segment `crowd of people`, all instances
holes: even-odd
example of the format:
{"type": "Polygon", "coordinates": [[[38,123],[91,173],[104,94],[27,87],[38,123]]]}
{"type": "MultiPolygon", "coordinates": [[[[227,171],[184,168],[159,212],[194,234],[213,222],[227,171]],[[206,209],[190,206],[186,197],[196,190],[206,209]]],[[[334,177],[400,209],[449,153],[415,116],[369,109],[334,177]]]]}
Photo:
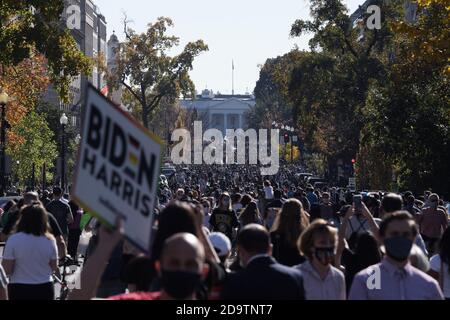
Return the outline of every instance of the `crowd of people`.
{"type": "Polygon", "coordinates": [[[380,191],[352,192],[345,188],[311,185],[300,174],[306,169],[295,165],[284,165],[276,176],[262,177],[257,166],[202,166],[178,167],[176,173],[160,184],[149,255],[141,252],[124,238],[123,221],[118,220],[115,230],[109,230],[80,208],[56,186],[52,192],[53,199],[49,199],[49,193],[27,192],[18,203],[11,202],[5,206],[1,221],[2,232],[0,241],[6,241],[0,273],[0,299],[54,299],[54,289],[52,276],[58,269],[58,261],[69,256],[74,265],[82,264],[80,287],[70,292],[69,299],[77,300],[98,299],[123,300],[411,300],[433,300],[450,299],[450,234],[448,209],[440,196],[427,190],[417,198],[411,191],[399,194],[380,191]],[[92,232],[88,248],[79,262],[78,244],[82,230],[92,232]]]}

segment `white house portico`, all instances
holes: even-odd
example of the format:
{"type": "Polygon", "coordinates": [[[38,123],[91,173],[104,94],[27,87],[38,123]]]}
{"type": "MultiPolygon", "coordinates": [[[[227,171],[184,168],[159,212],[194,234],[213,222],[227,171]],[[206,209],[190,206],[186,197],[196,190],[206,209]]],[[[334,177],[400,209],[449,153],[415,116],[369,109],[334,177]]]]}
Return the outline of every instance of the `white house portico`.
{"type": "Polygon", "coordinates": [[[246,123],[245,114],[249,109],[255,105],[255,98],[251,95],[223,95],[219,94],[215,95],[210,90],[206,90],[194,100],[181,100],[182,107],[191,110],[196,110],[199,116],[198,119],[203,120],[203,129],[218,129],[225,135],[227,129],[246,129],[247,125],[246,123]]]}

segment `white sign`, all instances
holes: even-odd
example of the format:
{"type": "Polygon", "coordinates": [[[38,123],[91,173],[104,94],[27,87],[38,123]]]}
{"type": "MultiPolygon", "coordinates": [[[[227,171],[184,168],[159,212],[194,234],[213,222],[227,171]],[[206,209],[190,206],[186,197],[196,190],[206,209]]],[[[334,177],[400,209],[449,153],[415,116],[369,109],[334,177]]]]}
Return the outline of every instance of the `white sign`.
{"type": "Polygon", "coordinates": [[[125,233],[128,240],[144,251],[149,252],[153,218],[153,212],[156,202],[160,166],[163,147],[160,139],[147,131],[144,127],[125,112],[113,104],[90,84],[87,90],[84,124],[81,135],[82,139],[79,151],[77,167],[72,195],[79,204],[101,221],[109,225],[115,225],[117,217],[123,217],[125,233]]]}

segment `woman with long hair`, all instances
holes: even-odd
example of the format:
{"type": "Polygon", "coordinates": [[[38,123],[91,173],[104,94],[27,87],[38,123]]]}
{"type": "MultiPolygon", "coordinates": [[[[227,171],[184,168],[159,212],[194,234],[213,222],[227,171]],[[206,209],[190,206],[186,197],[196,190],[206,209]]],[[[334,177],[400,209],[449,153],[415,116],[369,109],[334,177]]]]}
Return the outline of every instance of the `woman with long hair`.
{"type": "Polygon", "coordinates": [[[247,205],[241,214],[240,214],[238,219],[240,223],[241,228],[245,227],[246,225],[255,223],[260,224],[261,222],[260,214],[257,206],[256,202],[251,202],[251,203],[247,205]]]}
{"type": "Polygon", "coordinates": [[[52,280],[52,273],[57,270],[58,253],[56,241],[49,231],[48,214],[39,202],[28,206],[24,207],[21,211],[20,217],[14,232],[9,238],[6,244],[2,263],[6,273],[11,278],[8,287],[9,300],[54,300],[54,288],[52,280]]]}
{"type": "Polygon", "coordinates": [[[444,294],[445,299],[450,301],[450,227],[448,227],[440,240],[437,254],[431,258],[430,263],[431,269],[429,273],[433,277],[438,280],[440,284],[444,294]]]}
{"type": "Polygon", "coordinates": [[[271,233],[271,241],[273,245],[273,257],[280,263],[287,266],[295,266],[305,261],[304,257],[301,256],[297,249],[297,242],[301,234],[309,225],[309,220],[303,209],[302,203],[296,199],[291,199],[284,203],[280,213],[276,218],[271,233]]]}
{"type": "Polygon", "coordinates": [[[231,196],[226,192],[220,195],[219,198],[217,207],[213,211],[210,219],[210,223],[213,232],[220,232],[226,235],[233,243],[233,239],[236,233],[236,229],[240,226],[237,217],[235,213],[232,209],[231,202],[231,196]]]}
{"type": "Polygon", "coordinates": [[[355,245],[353,250],[346,248],[346,244],[345,235],[349,224],[349,220],[353,215],[355,211],[352,206],[348,206],[347,210],[343,219],[338,235],[338,245],[335,260],[336,267],[341,268],[345,273],[347,291],[349,291],[353,282],[353,280],[356,274],[370,266],[374,265],[380,262],[382,258],[378,241],[372,233],[366,232],[358,234],[355,233],[354,241],[355,245]]]}

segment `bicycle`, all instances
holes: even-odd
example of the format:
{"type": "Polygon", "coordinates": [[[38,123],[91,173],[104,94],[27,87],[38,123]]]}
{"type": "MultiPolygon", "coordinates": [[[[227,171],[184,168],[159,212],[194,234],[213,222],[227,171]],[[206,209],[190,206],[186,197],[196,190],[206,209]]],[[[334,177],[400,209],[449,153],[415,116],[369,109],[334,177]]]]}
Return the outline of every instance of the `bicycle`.
{"type": "MultiPolygon", "coordinates": [[[[62,301],[66,300],[68,295],[70,291],[69,286],[66,279],[67,274],[67,270],[69,266],[73,266],[73,261],[71,257],[70,256],[66,256],[58,266],[60,269],[62,266],[63,270],[62,274],[58,275],[55,273],[53,274],[54,284],[58,283],[61,287],[59,297],[55,299],[58,300],[62,300],[62,301]]],[[[71,270],[71,275],[75,272],[71,270]]],[[[59,271],[58,269],[58,273],[60,273],[59,271]]]]}

